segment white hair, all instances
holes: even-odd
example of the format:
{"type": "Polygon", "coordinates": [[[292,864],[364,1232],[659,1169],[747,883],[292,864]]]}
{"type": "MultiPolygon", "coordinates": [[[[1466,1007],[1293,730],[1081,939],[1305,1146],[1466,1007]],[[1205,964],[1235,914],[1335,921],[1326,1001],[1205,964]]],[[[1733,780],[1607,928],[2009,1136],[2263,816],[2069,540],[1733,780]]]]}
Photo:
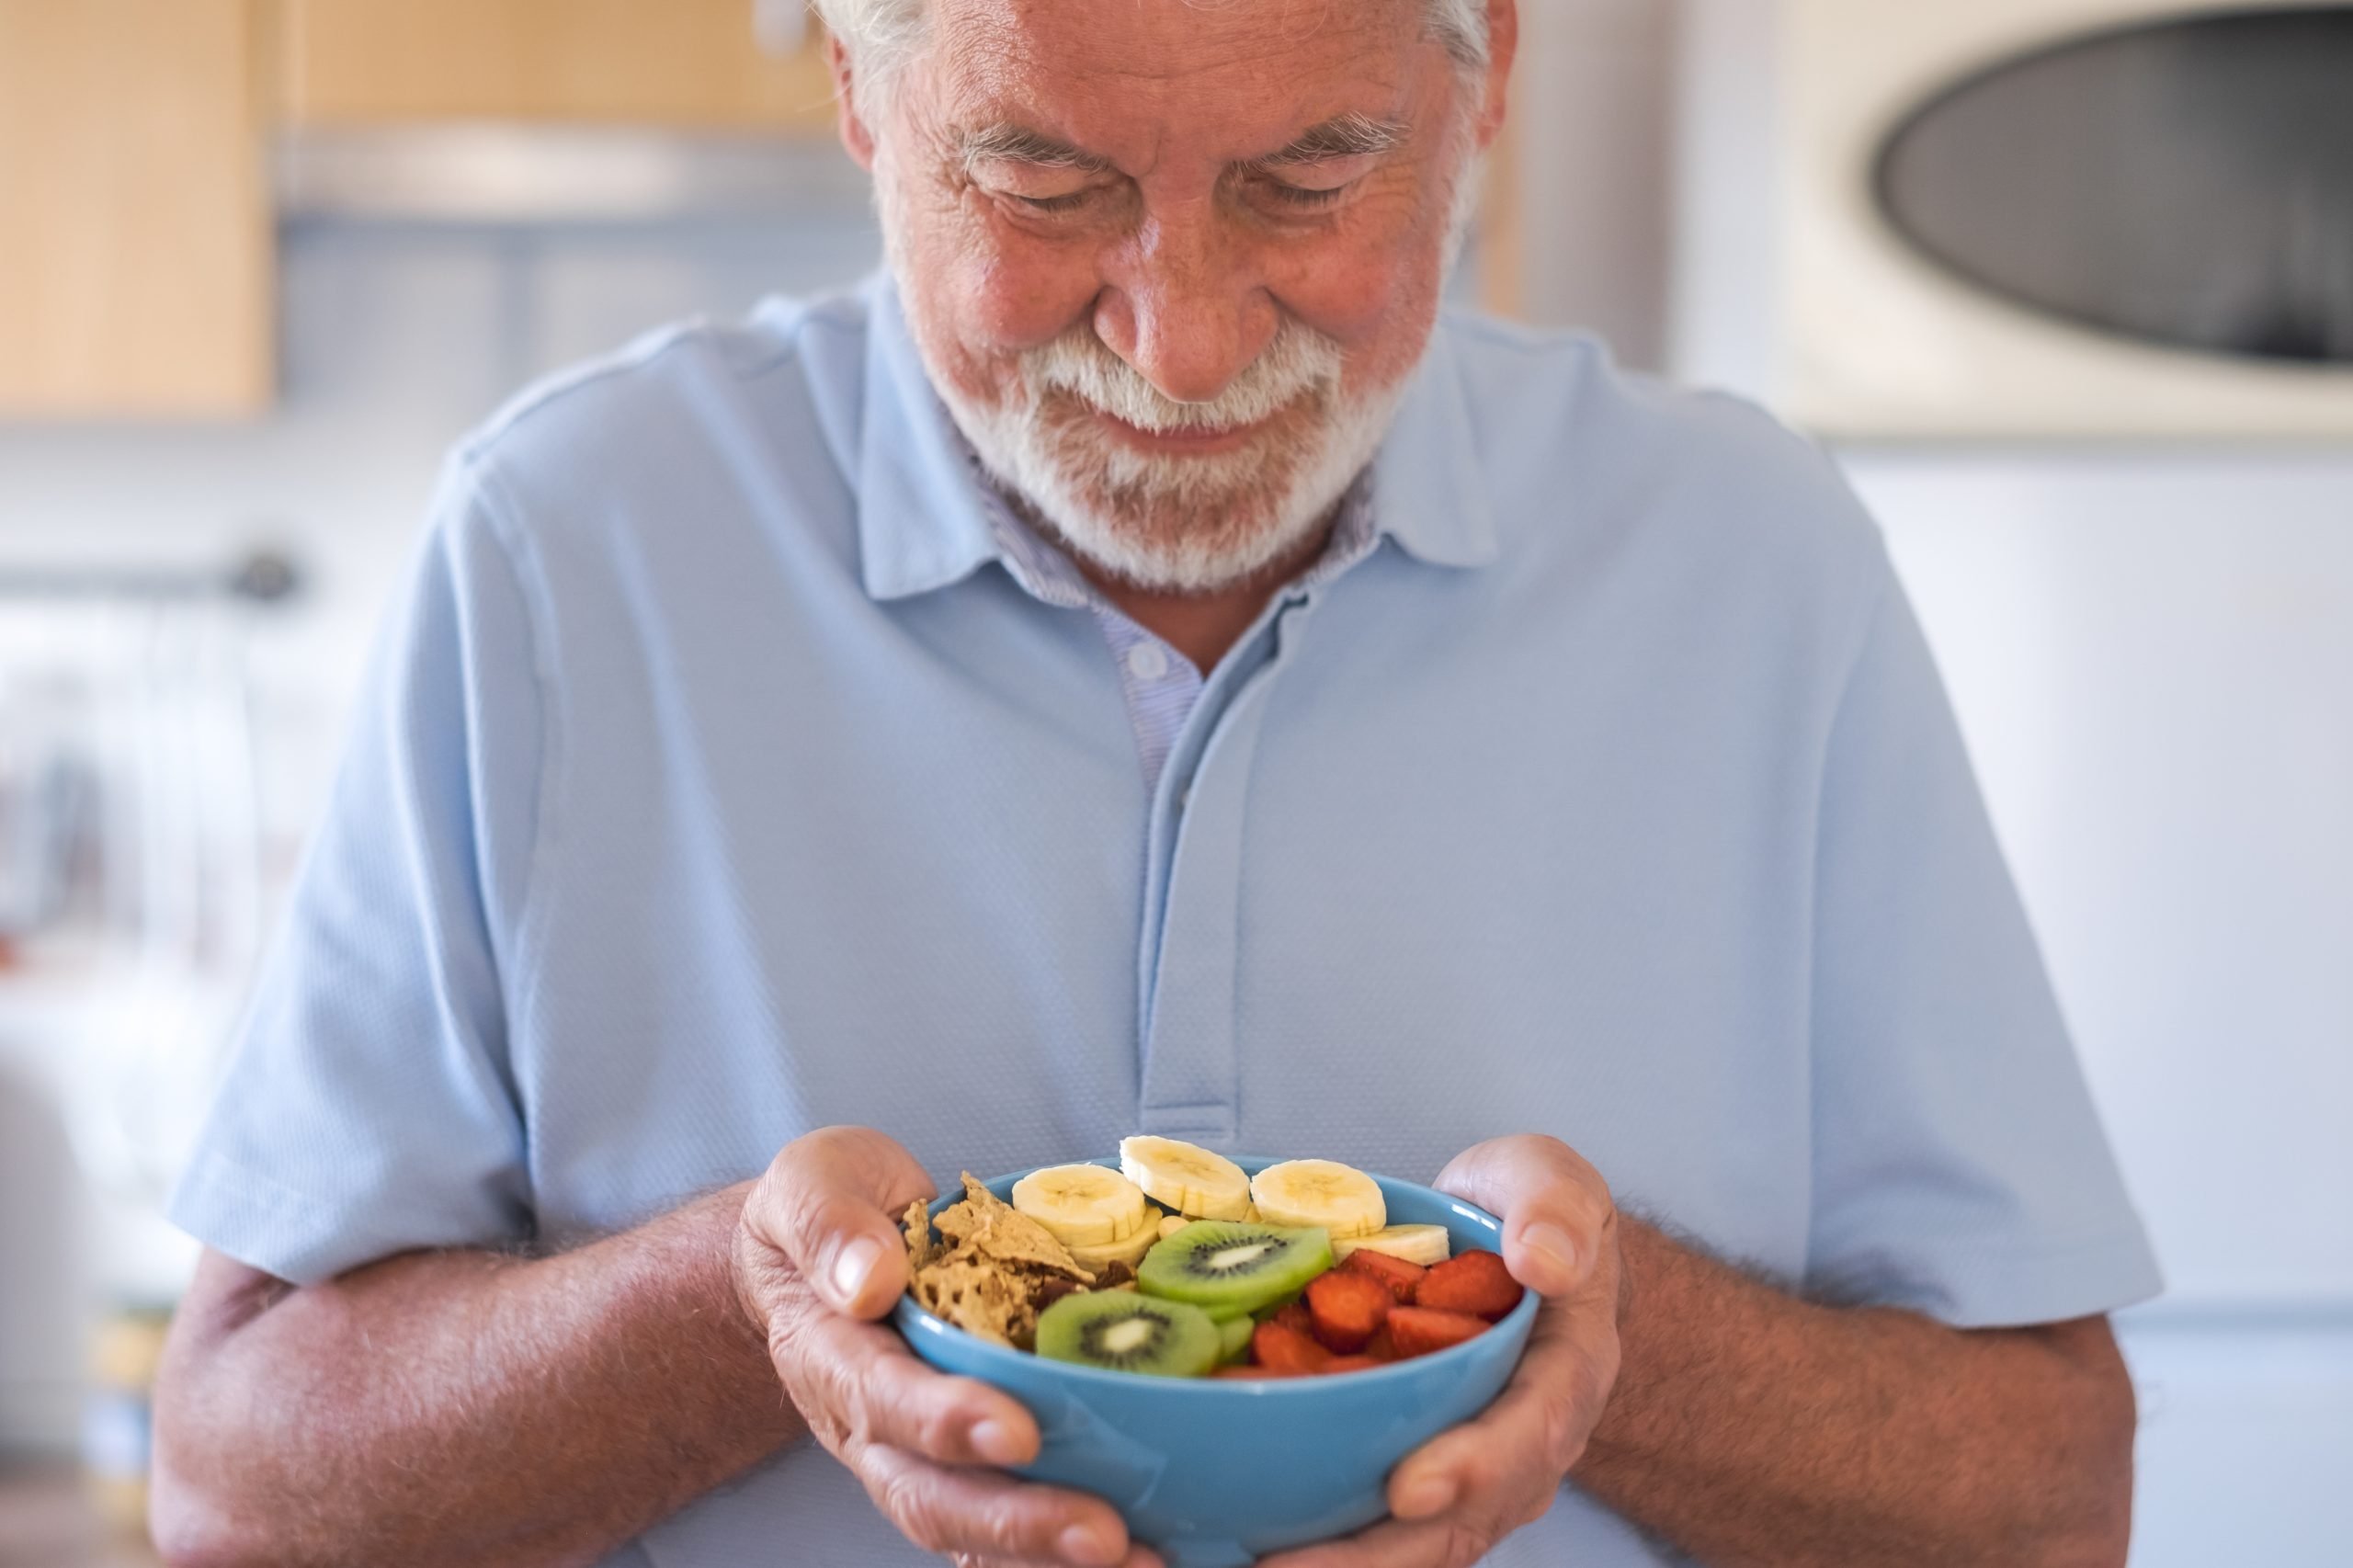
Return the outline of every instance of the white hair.
{"type": "MultiPolygon", "coordinates": [[[[843,42],[856,68],[860,113],[879,110],[886,102],[891,85],[919,48],[924,35],[926,0],[809,0],[827,28],[843,42]]],[[[1424,0],[1428,15],[1427,29],[1466,74],[1483,71],[1490,59],[1486,0],[1424,0]]]]}

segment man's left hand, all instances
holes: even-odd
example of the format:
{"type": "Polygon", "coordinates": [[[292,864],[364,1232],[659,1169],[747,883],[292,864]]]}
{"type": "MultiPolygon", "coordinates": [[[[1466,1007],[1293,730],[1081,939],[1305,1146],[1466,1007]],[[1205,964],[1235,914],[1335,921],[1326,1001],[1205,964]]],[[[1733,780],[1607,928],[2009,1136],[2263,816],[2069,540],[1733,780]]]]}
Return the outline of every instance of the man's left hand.
{"type": "Polygon", "coordinates": [[[1507,1535],[1547,1512],[1604,1411],[1619,1369],[1620,1230],[1609,1188],[1594,1167],[1565,1144],[1545,1136],[1513,1136],[1481,1143],[1453,1160],[1435,1185],[1503,1217],[1506,1261],[1514,1277],[1543,1298],[1526,1353],[1506,1390],[1474,1421],[1442,1434],[1397,1465],[1386,1488],[1393,1517],[1353,1537],[1268,1559],[1261,1568],[1469,1568],[1507,1535]]]}

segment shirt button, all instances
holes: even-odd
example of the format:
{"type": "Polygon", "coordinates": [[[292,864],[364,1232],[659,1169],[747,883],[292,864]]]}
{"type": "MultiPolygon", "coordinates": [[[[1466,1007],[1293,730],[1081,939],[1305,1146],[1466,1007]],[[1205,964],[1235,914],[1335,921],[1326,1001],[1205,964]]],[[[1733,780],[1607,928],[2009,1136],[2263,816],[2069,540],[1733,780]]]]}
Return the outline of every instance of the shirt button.
{"type": "Polygon", "coordinates": [[[1159,644],[1150,642],[1141,642],[1134,645],[1128,653],[1126,662],[1131,672],[1137,679],[1147,682],[1155,682],[1166,677],[1171,668],[1169,657],[1159,644]]]}

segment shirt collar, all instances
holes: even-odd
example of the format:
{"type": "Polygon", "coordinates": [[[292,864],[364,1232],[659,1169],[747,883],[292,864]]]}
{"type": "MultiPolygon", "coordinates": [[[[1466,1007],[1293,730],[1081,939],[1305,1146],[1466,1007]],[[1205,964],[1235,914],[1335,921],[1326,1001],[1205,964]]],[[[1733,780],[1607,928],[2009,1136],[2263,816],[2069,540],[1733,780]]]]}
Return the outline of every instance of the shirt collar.
{"type": "Polygon", "coordinates": [[[1453,337],[1441,318],[1370,468],[1370,503],[1379,530],[1417,560],[1437,566],[1468,569],[1493,564],[1501,551],[1453,337]]]}
{"type": "MultiPolygon", "coordinates": [[[[885,272],[870,285],[871,327],[864,391],[858,498],[862,580],[870,597],[884,601],[918,595],[958,582],[990,561],[1009,561],[1006,531],[961,436],[928,379],[903,312],[895,286],[885,272]]],[[[1371,529],[1371,537],[1325,559],[1360,559],[1381,536],[1392,538],[1413,558],[1438,566],[1466,568],[1489,564],[1498,554],[1493,522],[1454,357],[1442,329],[1435,333],[1369,473],[1351,496],[1343,522],[1371,529]]]]}
{"type": "Polygon", "coordinates": [[[928,378],[900,307],[897,290],[885,271],[870,285],[870,328],[857,496],[863,583],[870,596],[881,601],[909,597],[954,584],[999,554],[996,536],[985,514],[983,494],[965,460],[963,444],[928,378]]]}

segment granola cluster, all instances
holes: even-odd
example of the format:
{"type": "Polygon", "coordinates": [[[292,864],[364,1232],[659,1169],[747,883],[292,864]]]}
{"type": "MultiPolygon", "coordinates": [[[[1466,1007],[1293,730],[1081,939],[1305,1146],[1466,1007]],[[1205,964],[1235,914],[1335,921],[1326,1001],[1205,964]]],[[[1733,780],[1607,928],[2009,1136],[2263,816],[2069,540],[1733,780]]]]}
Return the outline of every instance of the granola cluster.
{"type": "Polygon", "coordinates": [[[994,1196],[968,1172],[962,1176],[965,1198],[942,1212],[935,1223],[943,1240],[935,1240],[926,1203],[917,1200],[904,1219],[916,1301],[934,1315],[980,1337],[1026,1351],[1033,1348],[1038,1314],[1063,1295],[1097,1284],[1097,1275],[1076,1263],[1066,1248],[1041,1226],[994,1196]]]}

